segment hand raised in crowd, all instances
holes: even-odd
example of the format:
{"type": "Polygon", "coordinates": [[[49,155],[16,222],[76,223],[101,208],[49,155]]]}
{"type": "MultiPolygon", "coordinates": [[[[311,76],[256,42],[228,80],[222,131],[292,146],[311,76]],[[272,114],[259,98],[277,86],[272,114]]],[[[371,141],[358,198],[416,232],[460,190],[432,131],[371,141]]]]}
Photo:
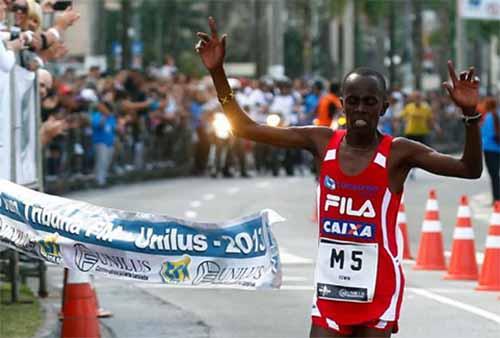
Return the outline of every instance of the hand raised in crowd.
{"type": "Polygon", "coordinates": [[[63,134],[68,128],[68,124],[66,120],[62,119],[57,119],[52,116],[50,116],[42,125],[40,129],[40,138],[42,145],[46,145],[53,139],[57,136],[63,134]]]}
{"type": "Polygon", "coordinates": [[[200,39],[196,45],[195,49],[200,56],[205,67],[209,70],[213,70],[221,67],[224,61],[226,44],[226,39],[227,35],[225,33],[220,39],[217,32],[216,23],[213,17],[209,17],[208,21],[211,32],[210,36],[203,32],[198,32],[197,35],[200,39]]]}
{"type": "Polygon", "coordinates": [[[475,111],[476,107],[479,102],[479,78],[474,75],[474,67],[470,67],[468,71],[461,72],[458,79],[452,62],[448,60],[448,68],[451,81],[451,84],[447,82],[443,83],[443,87],[447,90],[454,103],[462,109],[465,115],[475,115],[475,111]]]}
{"type": "Polygon", "coordinates": [[[65,56],[68,52],[69,51],[63,43],[59,42],[54,42],[48,49],[44,50],[39,53],[41,57],[42,57],[44,61],[54,61],[59,59],[65,56]]]}
{"type": "Polygon", "coordinates": [[[50,13],[54,12],[54,11],[53,7],[57,0],[44,0],[41,4],[41,8],[44,14],[45,13],[50,13]]]}
{"type": "Polygon", "coordinates": [[[66,10],[56,16],[54,23],[55,27],[60,31],[64,31],[68,29],[68,27],[72,26],[80,17],[80,14],[76,11],[71,8],[73,7],[68,7],[66,10]]]}
{"type": "Polygon", "coordinates": [[[32,34],[31,40],[29,45],[36,51],[38,51],[42,50],[42,39],[40,34],[32,34]]]}
{"type": "Polygon", "coordinates": [[[21,38],[20,38],[6,42],[6,47],[10,50],[15,51],[13,52],[18,52],[23,49],[23,48],[25,45],[25,43],[23,39],[21,38]]]}

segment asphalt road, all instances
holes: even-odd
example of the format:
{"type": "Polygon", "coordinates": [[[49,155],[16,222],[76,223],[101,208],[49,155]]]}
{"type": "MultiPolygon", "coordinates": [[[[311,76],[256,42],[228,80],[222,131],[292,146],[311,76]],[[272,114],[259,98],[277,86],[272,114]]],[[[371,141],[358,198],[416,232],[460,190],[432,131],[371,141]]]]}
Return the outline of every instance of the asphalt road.
{"type": "MultiPolygon", "coordinates": [[[[123,304],[127,292],[145,296],[144,304],[135,299],[134,311],[138,314],[148,313],[155,317],[163,317],[167,325],[171,321],[195,323],[203,326],[203,330],[193,331],[188,328],[179,337],[307,337],[310,324],[310,307],[313,294],[313,277],[316,248],[317,226],[311,221],[314,205],[315,184],[312,176],[299,177],[261,177],[249,179],[223,179],[193,178],[173,179],[72,194],[66,197],[85,201],[102,206],[208,221],[222,221],[254,213],[264,208],[272,208],[288,220],[273,227],[280,246],[284,272],[284,282],[281,290],[265,291],[251,291],[212,289],[185,289],[147,284],[126,284],[117,281],[97,280],[98,291],[105,296],[103,306],[118,313],[124,313],[123,304]],[[171,306],[185,314],[172,317],[170,312],[171,306]],[[158,300],[153,307],[151,299],[158,300]]],[[[497,293],[475,291],[476,282],[443,281],[444,272],[418,272],[411,269],[413,262],[407,261],[405,267],[407,284],[400,323],[400,333],[396,336],[401,338],[418,337],[436,338],[441,337],[500,337],[500,301],[497,293]]],[[[489,203],[489,186],[486,176],[476,181],[468,181],[438,177],[419,171],[415,180],[407,181],[405,197],[412,254],[416,254],[428,191],[432,188],[437,190],[446,251],[450,249],[460,194],[467,194],[471,200],[476,246],[480,258],[485,243],[491,207],[489,203]]],[[[133,333],[127,334],[126,325],[148,329],[141,337],[160,337],[146,315],[134,317],[133,313],[124,318],[117,315],[109,324],[119,338],[137,337],[133,333]]]]}

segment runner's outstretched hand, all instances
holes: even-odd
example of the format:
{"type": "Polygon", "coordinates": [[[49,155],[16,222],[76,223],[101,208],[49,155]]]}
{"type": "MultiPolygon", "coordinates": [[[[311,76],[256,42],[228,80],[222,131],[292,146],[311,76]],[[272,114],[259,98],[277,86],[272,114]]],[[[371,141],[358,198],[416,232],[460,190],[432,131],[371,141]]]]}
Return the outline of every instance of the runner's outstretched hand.
{"type": "Polygon", "coordinates": [[[208,21],[211,33],[210,36],[203,32],[198,32],[197,35],[200,39],[196,45],[195,49],[200,56],[201,59],[206,68],[210,71],[221,67],[224,61],[225,54],[226,38],[226,33],[220,39],[217,32],[216,22],[213,17],[209,17],[208,21]]]}
{"type": "Polygon", "coordinates": [[[448,68],[451,81],[451,84],[447,82],[443,83],[443,87],[447,90],[454,103],[463,110],[464,115],[476,115],[475,110],[479,100],[479,78],[474,75],[474,67],[470,67],[468,71],[462,71],[460,74],[458,79],[452,62],[448,60],[448,68]]]}

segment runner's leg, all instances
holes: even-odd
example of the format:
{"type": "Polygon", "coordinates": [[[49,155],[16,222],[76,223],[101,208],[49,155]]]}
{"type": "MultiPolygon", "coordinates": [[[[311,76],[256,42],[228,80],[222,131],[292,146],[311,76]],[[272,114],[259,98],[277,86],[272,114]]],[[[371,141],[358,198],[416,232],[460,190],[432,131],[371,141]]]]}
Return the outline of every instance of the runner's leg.
{"type": "Polygon", "coordinates": [[[388,328],[385,330],[380,330],[371,328],[364,326],[359,326],[355,328],[353,337],[391,337],[392,332],[392,328],[388,328]]]}

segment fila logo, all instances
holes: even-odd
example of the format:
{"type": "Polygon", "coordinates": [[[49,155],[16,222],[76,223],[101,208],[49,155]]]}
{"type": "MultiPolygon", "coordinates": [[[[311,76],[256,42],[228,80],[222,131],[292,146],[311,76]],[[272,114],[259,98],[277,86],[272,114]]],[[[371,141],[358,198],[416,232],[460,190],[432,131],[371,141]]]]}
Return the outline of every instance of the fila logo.
{"type": "Polygon", "coordinates": [[[353,206],[353,199],[350,197],[339,196],[331,194],[327,194],[325,203],[324,207],[324,211],[329,211],[329,207],[334,207],[339,208],[339,213],[342,215],[346,215],[370,218],[375,218],[376,214],[373,206],[370,200],[366,200],[360,207],[353,206]]]}

